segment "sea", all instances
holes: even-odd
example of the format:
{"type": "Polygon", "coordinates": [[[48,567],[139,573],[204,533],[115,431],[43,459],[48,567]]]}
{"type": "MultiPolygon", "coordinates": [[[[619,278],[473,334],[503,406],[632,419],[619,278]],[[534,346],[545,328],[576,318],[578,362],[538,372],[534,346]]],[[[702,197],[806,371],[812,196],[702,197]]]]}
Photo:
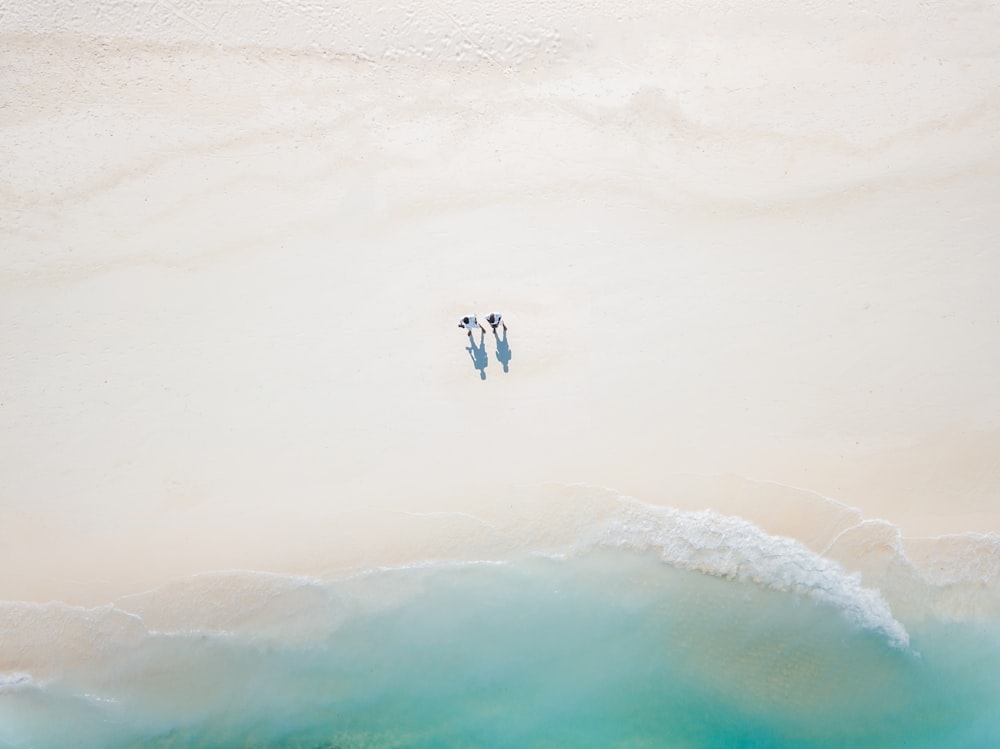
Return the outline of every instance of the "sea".
{"type": "MultiPolygon", "coordinates": [[[[812,747],[978,749],[1000,746],[1000,634],[995,573],[973,564],[963,574],[922,572],[899,554],[882,590],[790,537],[772,536],[745,520],[708,511],[688,512],[619,498],[617,509],[589,527],[573,528],[567,543],[527,546],[491,559],[432,559],[349,571],[323,578],[241,570],[196,575],[95,608],[12,602],[0,603],[4,652],[30,667],[0,673],[0,746],[13,749],[228,748],[307,749],[417,747],[657,747],[672,749],[812,747]]],[[[997,538],[968,537],[969,558],[996,559],[997,538]]]]}

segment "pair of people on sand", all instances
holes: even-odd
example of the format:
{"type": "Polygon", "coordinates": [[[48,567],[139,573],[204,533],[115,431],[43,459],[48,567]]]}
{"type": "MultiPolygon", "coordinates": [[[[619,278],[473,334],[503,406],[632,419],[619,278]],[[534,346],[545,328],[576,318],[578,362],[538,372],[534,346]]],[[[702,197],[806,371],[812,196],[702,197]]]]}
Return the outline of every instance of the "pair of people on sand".
{"type": "MultiPolygon", "coordinates": [[[[471,339],[473,330],[478,327],[485,334],[485,329],[477,320],[475,315],[462,317],[457,327],[466,329],[468,335],[471,339]]],[[[507,331],[507,327],[500,313],[492,312],[485,318],[486,322],[490,325],[494,334],[498,326],[502,326],[505,333],[507,331]]]]}
{"type": "MultiPolygon", "coordinates": [[[[475,367],[478,371],[482,380],[486,380],[486,370],[489,360],[485,345],[485,329],[473,314],[460,319],[459,327],[466,329],[469,341],[466,350],[469,354],[475,367]],[[481,332],[481,336],[478,346],[473,337],[473,332],[477,327],[481,332]]],[[[507,339],[507,326],[498,312],[492,312],[484,319],[490,324],[495,338],[497,360],[502,364],[504,373],[509,372],[509,364],[512,355],[507,339]],[[503,327],[503,334],[502,339],[497,332],[498,327],[503,327]]]]}

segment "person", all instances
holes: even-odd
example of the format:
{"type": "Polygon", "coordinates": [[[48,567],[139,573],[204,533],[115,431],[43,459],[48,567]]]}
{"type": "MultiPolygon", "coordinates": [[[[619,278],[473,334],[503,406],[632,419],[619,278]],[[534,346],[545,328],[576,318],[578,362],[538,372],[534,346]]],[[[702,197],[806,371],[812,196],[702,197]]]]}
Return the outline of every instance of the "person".
{"type": "Polygon", "coordinates": [[[502,317],[500,313],[492,312],[486,318],[487,321],[491,326],[493,332],[495,335],[497,327],[502,325],[503,330],[506,332],[507,328],[506,324],[502,321],[502,317]]]}
{"type": "Polygon", "coordinates": [[[470,339],[471,339],[473,330],[477,327],[485,334],[485,328],[479,323],[474,315],[462,317],[457,327],[465,328],[470,339]]]}

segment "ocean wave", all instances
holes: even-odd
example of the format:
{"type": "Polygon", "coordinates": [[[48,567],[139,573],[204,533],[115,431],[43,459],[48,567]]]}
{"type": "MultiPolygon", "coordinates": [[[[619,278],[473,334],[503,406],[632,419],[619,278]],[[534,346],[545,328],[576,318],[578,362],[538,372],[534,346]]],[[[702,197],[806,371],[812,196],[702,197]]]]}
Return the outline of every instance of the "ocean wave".
{"type": "MultiPolygon", "coordinates": [[[[368,580],[392,569],[419,567],[432,572],[449,566],[508,563],[532,554],[570,559],[600,549],[656,553],[663,564],[802,596],[836,609],[857,628],[878,633],[897,649],[909,648],[908,622],[930,617],[954,620],[992,615],[996,609],[1000,538],[994,535],[903,541],[898,528],[883,521],[863,520],[853,509],[809,498],[820,510],[809,531],[810,544],[768,531],[746,519],[709,510],[685,510],[646,503],[602,487],[582,485],[548,485],[530,489],[490,515],[446,512],[401,513],[382,544],[396,555],[386,562],[373,553],[371,563],[306,575],[243,570],[210,572],[174,579],[148,591],[118,598],[113,604],[90,608],[57,604],[0,602],[0,639],[17,645],[4,649],[0,670],[31,673],[43,679],[68,666],[99,658],[105,648],[132,646],[151,637],[234,637],[260,645],[307,646],[326,639],[352,617],[351,605],[368,580]]],[[[416,593],[404,587],[383,588],[377,606],[392,608],[416,593]]],[[[755,490],[768,491],[758,482],[755,490]]]]}
{"type": "MultiPolygon", "coordinates": [[[[832,710],[848,714],[892,712],[881,701],[883,684],[920,706],[923,692],[904,692],[917,680],[938,705],[937,682],[966,689],[951,707],[955,725],[980,713],[992,679],[974,668],[981,661],[996,662],[995,627],[910,620],[900,615],[886,589],[926,584],[893,525],[862,520],[832,533],[814,534],[820,551],[734,515],[653,505],[594,486],[549,486],[542,496],[529,492],[496,514],[416,513],[394,530],[413,541],[405,554],[320,575],[231,570],[182,577],[100,607],[0,602],[0,695],[0,724],[9,719],[15,746],[62,747],[70,719],[88,725],[92,737],[75,745],[94,747],[191,745],[209,735],[216,746],[245,746],[263,727],[279,738],[292,722],[300,727],[299,745],[363,745],[347,738],[359,710],[372,706],[364,731],[387,722],[380,710],[413,704],[432,685],[449,707],[467,695],[476,711],[510,699],[510,710],[527,709],[518,696],[546,682],[554,700],[579,687],[583,713],[597,708],[623,689],[635,688],[628,701],[651,699],[650,715],[659,715],[659,695],[679,684],[678,716],[685,714],[688,695],[702,695],[725,714],[770,714],[797,730],[816,723],[817,736],[843,728],[828,722],[832,710]],[[831,556],[849,557],[859,549],[877,551],[878,564],[857,572],[831,556]],[[617,674],[591,695],[586,674],[617,674]],[[458,527],[462,544],[444,547],[432,542],[436,532],[452,537],[458,527]],[[418,552],[441,547],[448,552],[436,558],[418,552]],[[134,736],[156,736],[144,745],[134,736]]],[[[992,538],[968,554],[967,572],[981,585],[991,574],[992,538]]],[[[406,708],[404,720],[424,716],[406,708]]]]}
{"type": "Polygon", "coordinates": [[[725,578],[756,583],[776,590],[802,594],[835,607],[859,627],[883,633],[894,647],[908,648],[910,639],[904,626],[893,616],[891,608],[878,591],[863,586],[861,575],[848,573],[837,562],[821,557],[793,539],[768,535],[757,526],[738,517],[724,516],[712,511],[682,512],[669,508],[655,507],[623,497],[621,510],[596,541],[604,546],[642,551],[655,550],[664,562],[675,566],[725,578]]]}
{"type": "MultiPolygon", "coordinates": [[[[527,553],[555,556],[577,556],[599,548],[656,552],[664,564],[804,596],[833,607],[859,628],[881,633],[895,648],[908,648],[910,637],[879,590],[864,586],[860,573],[847,571],[839,562],[824,557],[794,539],[769,534],[748,520],[711,511],[685,511],[651,505],[600,487],[577,486],[555,488],[567,503],[560,510],[558,501],[539,514],[522,516],[506,526],[464,513],[410,513],[422,528],[429,518],[437,518],[451,531],[450,522],[462,522],[468,545],[452,550],[453,558],[416,557],[399,564],[380,565],[357,570],[350,576],[359,579],[400,568],[440,570],[456,564],[464,566],[503,563],[527,553]]],[[[119,599],[118,604],[160,631],[185,631],[195,625],[200,631],[233,632],[308,642],[330,635],[347,617],[344,585],[311,577],[275,575],[242,571],[184,578],[142,595],[119,599]],[[299,615],[323,610],[323,617],[299,615]]],[[[379,605],[396,606],[411,592],[400,589],[379,605]]]]}
{"type": "Polygon", "coordinates": [[[590,520],[569,519],[570,511],[563,512],[570,530],[563,542],[572,538],[579,547],[594,544],[657,550],[666,562],[712,575],[756,582],[780,590],[798,591],[837,606],[862,627],[882,630],[896,642],[904,642],[901,622],[931,618],[952,621],[1000,617],[1000,535],[970,533],[922,539],[905,538],[899,527],[883,519],[865,519],[858,509],[811,491],[784,484],[732,477],[687,477],[672,494],[685,500],[689,495],[716,502],[722,493],[738,498],[733,504],[751,518],[709,510],[686,510],[642,501],[602,487],[577,486],[578,497],[589,498],[583,505],[590,520]]]}

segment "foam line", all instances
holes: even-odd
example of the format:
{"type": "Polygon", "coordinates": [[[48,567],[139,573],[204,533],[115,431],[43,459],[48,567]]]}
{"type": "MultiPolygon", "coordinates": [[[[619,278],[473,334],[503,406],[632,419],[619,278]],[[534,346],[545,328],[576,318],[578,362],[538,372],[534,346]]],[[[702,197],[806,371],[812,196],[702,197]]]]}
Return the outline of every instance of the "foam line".
{"type": "Polygon", "coordinates": [[[37,688],[40,686],[29,674],[21,672],[13,672],[9,673],[0,673],[0,693],[32,688],[37,688]]]}
{"type": "Polygon", "coordinates": [[[838,608],[859,627],[882,633],[895,648],[909,648],[910,639],[905,627],[895,618],[889,605],[878,591],[862,586],[861,575],[847,573],[841,565],[818,555],[793,539],[767,535],[760,528],[741,518],[723,516],[713,511],[682,512],[669,508],[654,507],[630,498],[623,498],[622,510],[597,541],[602,546],[640,550],[655,550],[667,563],[717,576],[762,584],[773,589],[803,594],[838,608]]]}

